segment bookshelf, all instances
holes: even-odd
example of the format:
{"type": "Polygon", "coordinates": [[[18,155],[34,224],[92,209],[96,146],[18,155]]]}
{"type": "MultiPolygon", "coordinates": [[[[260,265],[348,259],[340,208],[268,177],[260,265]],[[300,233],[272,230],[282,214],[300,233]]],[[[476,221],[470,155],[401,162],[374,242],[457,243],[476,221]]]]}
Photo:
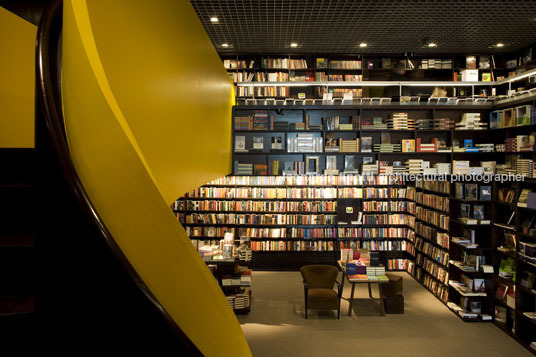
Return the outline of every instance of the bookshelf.
{"type": "Polygon", "coordinates": [[[324,93],[331,93],[335,97],[341,97],[346,93],[353,93],[354,98],[366,98],[402,96],[419,96],[426,101],[436,86],[445,87],[444,97],[470,97],[511,96],[514,89],[516,96],[533,88],[532,84],[518,73],[531,69],[525,65],[509,67],[506,56],[483,54],[465,56],[459,55],[414,55],[410,56],[390,55],[379,56],[371,55],[317,55],[305,54],[301,55],[281,54],[277,55],[246,54],[242,55],[223,55],[222,60],[237,88],[237,99],[240,104],[246,98],[261,100],[272,98],[283,100],[287,98],[312,100],[322,98],[324,93]],[[404,68],[404,74],[395,74],[395,68],[404,68]]]}
{"type": "MultiPolygon", "coordinates": [[[[464,321],[491,321],[526,347],[535,339],[531,312],[536,310],[535,264],[528,253],[535,242],[536,205],[517,206],[525,189],[536,189],[534,174],[535,151],[522,151],[527,135],[536,131],[536,120],[532,107],[530,120],[501,119],[500,111],[524,115],[528,106],[536,107],[536,97],[520,97],[499,103],[444,105],[438,104],[285,105],[235,106],[233,112],[232,141],[234,169],[233,175],[207,185],[179,200],[181,206],[198,213],[225,214],[227,218],[213,216],[215,236],[229,229],[250,236],[255,247],[252,264],[255,269],[292,270],[309,263],[335,264],[341,248],[367,248],[380,251],[382,262],[388,270],[405,270],[464,321]],[[450,182],[452,174],[481,174],[489,173],[525,175],[525,182],[477,181],[473,179],[450,182]],[[430,175],[444,173],[448,180],[412,181],[407,175],[404,181],[366,181],[363,174],[388,175],[397,173],[430,175]],[[351,219],[342,224],[347,206],[360,213],[360,224],[353,224],[351,219]],[[497,289],[501,284],[516,292],[513,298],[498,298],[497,289]],[[503,269],[515,271],[515,281],[499,273],[503,269]],[[514,235],[515,249],[501,249],[514,235]],[[489,129],[489,121],[497,123],[493,128],[489,129]],[[303,142],[298,134],[307,134],[303,142]]],[[[204,235],[207,227],[200,224],[196,231],[204,235]]],[[[178,216],[188,213],[177,210],[178,216]]]]}
{"type": "Polygon", "coordinates": [[[366,248],[379,251],[387,267],[389,259],[406,259],[413,254],[413,216],[407,211],[411,209],[411,203],[399,199],[406,199],[407,191],[403,182],[384,177],[343,176],[228,176],[192,191],[174,203],[172,208],[192,239],[200,241],[202,245],[213,244],[227,231],[235,232],[237,237],[250,237],[253,254],[252,266],[257,269],[299,269],[303,264],[317,262],[336,264],[340,248],[347,247],[366,248]],[[340,207],[353,207],[361,213],[357,222],[349,221],[343,225],[340,207]]]}

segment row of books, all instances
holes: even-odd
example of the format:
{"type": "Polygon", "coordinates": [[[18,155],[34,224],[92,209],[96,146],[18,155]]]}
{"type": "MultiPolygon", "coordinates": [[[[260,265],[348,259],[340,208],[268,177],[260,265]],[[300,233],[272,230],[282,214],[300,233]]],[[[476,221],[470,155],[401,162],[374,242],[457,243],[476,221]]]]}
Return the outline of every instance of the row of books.
{"type": "MultiPolygon", "coordinates": [[[[199,201],[183,200],[179,200],[173,203],[172,208],[175,211],[192,211],[231,212],[237,213],[244,211],[282,212],[283,213],[287,211],[293,212],[336,212],[337,201],[301,201],[297,202],[293,201],[288,202],[286,201],[214,201],[207,200],[199,201]]],[[[408,202],[401,202],[405,204],[408,202]]]]}
{"type": "Polygon", "coordinates": [[[441,232],[436,229],[435,228],[420,222],[416,222],[415,227],[415,231],[418,235],[435,243],[447,249],[449,248],[449,234],[445,232],[441,232]]]}
{"type": "Polygon", "coordinates": [[[336,247],[334,241],[255,241],[251,243],[251,249],[254,251],[322,251],[334,251],[336,247]]]}
{"type": "Polygon", "coordinates": [[[261,59],[262,68],[273,69],[308,69],[307,61],[304,59],[300,59],[278,58],[273,58],[267,57],[261,59]]]}
{"type": "Polygon", "coordinates": [[[224,59],[223,62],[225,68],[228,69],[239,69],[254,68],[254,65],[255,61],[253,60],[248,61],[250,62],[246,62],[246,60],[226,59],[224,59]]]}
{"type": "Polygon", "coordinates": [[[437,247],[421,239],[417,239],[416,245],[416,249],[420,251],[431,258],[435,261],[440,263],[444,265],[448,265],[449,259],[449,253],[444,250],[437,247]]]}
{"type": "Polygon", "coordinates": [[[423,270],[417,267],[415,276],[425,287],[437,297],[441,300],[446,303],[448,299],[448,287],[437,280],[432,276],[423,273],[423,270]]]}
{"type": "MultiPolygon", "coordinates": [[[[290,130],[368,130],[419,130],[423,131],[430,130],[477,130],[486,129],[487,124],[480,121],[480,113],[464,113],[460,122],[456,123],[451,119],[446,118],[426,119],[408,119],[408,113],[399,112],[392,113],[392,117],[384,120],[382,117],[364,118],[350,116],[349,118],[340,118],[340,116],[321,118],[321,121],[316,120],[315,123],[310,123],[310,117],[306,116],[305,122],[297,122],[290,123],[284,120],[275,120],[275,116],[271,115],[270,120],[271,125],[266,127],[264,130],[289,130],[292,123],[295,126],[290,130]]],[[[235,130],[255,130],[255,127],[239,126],[235,125],[235,130]]],[[[247,116],[234,116],[235,123],[238,121],[244,121],[253,115],[247,116]]]]}
{"type": "Polygon", "coordinates": [[[413,244],[405,240],[400,240],[396,241],[390,240],[385,240],[381,241],[375,240],[368,240],[364,241],[353,241],[349,243],[355,243],[348,246],[345,244],[350,242],[340,242],[341,249],[343,248],[362,249],[366,249],[372,251],[396,251],[407,252],[414,255],[414,248],[413,244]]]}
{"type": "Polygon", "coordinates": [[[413,210],[409,207],[414,207],[415,204],[413,202],[403,201],[362,201],[362,208],[363,212],[368,212],[372,211],[377,212],[411,212],[413,210]]]}
{"type": "Polygon", "coordinates": [[[199,187],[184,196],[186,198],[221,198],[228,199],[235,198],[246,199],[251,198],[264,199],[281,199],[285,198],[312,199],[358,198],[366,198],[370,199],[379,198],[407,198],[408,188],[383,187],[344,187],[338,188],[326,187],[322,188],[310,187],[267,188],[259,187],[199,187]]]}
{"type": "MultiPolygon", "coordinates": [[[[280,99],[275,98],[237,98],[237,106],[252,106],[256,105],[269,106],[273,105],[282,106],[323,105],[381,105],[390,106],[393,102],[391,97],[363,97],[363,88],[333,88],[331,85],[328,90],[324,84],[315,87],[315,91],[316,99],[310,98],[305,99],[288,97],[280,99]],[[327,93],[332,95],[332,99],[323,99],[323,95],[327,93]],[[353,99],[343,99],[344,94],[352,94],[353,99]]],[[[469,97],[436,97],[402,96],[400,99],[400,105],[443,105],[447,106],[466,105],[482,105],[496,102],[497,97],[477,97],[473,98],[469,97]]],[[[255,91],[251,90],[247,96],[252,97],[254,96],[255,91]]],[[[238,88],[246,88],[253,89],[253,86],[244,86],[238,88]]],[[[518,94],[530,94],[526,91],[518,94]]]]}
{"type": "Polygon", "coordinates": [[[376,176],[351,174],[353,175],[303,175],[281,176],[226,176],[217,179],[207,184],[207,186],[213,185],[226,186],[238,186],[242,185],[247,186],[301,186],[316,185],[339,186],[355,186],[378,185],[404,185],[404,181],[402,177],[393,175],[378,175],[376,176]]]}
{"type": "Polygon", "coordinates": [[[417,188],[425,189],[428,190],[441,193],[450,194],[450,182],[448,181],[441,181],[437,180],[433,181],[429,180],[417,180],[415,184],[417,188]]]}
{"type": "Polygon", "coordinates": [[[441,228],[447,230],[449,229],[449,222],[450,220],[449,215],[442,214],[433,210],[427,209],[423,207],[417,206],[415,216],[419,219],[425,222],[441,228]]]}
{"type": "Polygon", "coordinates": [[[327,68],[336,69],[362,69],[362,62],[359,60],[330,60],[326,58],[316,58],[316,69],[329,69],[327,68]]]}
{"type": "Polygon", "coordinates": [[[411,229],[398,227],[398,228],[366,228],[358,227],[360,228],[351,227],[353,228],[345,227],[343,228],[338,228],[337,234],[339,238],[346,238],[351,239],[358,238],[391,239],[399,239],[411,237],[413,233],[411,229]]]}
{"type": "Polygon", "coordinates": [[[236,95],[239,97],[255,97],[253,96],[261,97],[287,97],[289,94],[289,87],[285,86],[272,86],[264,87],[242,86],[236,86],[236,95]]]}
{"type": "Polygon", "coordinates": [[[411,260],[405,259],[388,259],[386,268],[389,270],[402,270],[410,272],[414,270],[415,264],[411,260]]]}
{"type": "Polygon", "coordinates": [[[435,208],[435,209],[443,211],[449,213],[449,198],[447,197],[421,192],[416,192],[416,202],[423,205],[435,208]]]}
{"type": "Polygon", "coordinates": [[[518,126],[531,125],[536,124],[536,112],[535,108],[531,105],[524,105],[517,107],[494,111],[490,112],[490,128],[502,128],[518,126]]]}
{"type": "Polygon", "coordinates": [[[328,74],[325,72],[320,71],[315,73],[315,77],[314,78],[315,80],[320,82],[329,81],[345,81],[358,82],[363,80],[363,75],[359,74],[328,74]]]}
{"type": "Polygon", "coordinates": [[[472,183],[465,183],[455,182],[455,197],[461,199],[469,201],[474,200],[492,200],[492,185],[484,185],[472,183]]]}
{"type": "Polygon", "coordinates": [[[447,270],[442,267],[433,260],[426,256],[417,252],[416,259],[416,264],[420,266],[424,271],[445,285],[448,284],[449,278],[449,274],[447,270]]]}

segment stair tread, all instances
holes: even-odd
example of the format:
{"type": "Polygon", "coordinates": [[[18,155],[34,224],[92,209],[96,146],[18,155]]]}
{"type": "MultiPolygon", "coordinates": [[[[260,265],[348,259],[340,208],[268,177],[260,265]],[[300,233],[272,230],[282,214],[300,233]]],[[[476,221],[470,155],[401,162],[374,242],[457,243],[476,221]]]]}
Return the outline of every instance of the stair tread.
{"type": "Polygon", "coordinates": [[[17,314],[24,314],[31,313],[35,312],[35,301],[34,297],[28,296],[10,296],[8,297],[0,297],[0,316],[3,316],[17,314]]]}
{"type": "Polygon", "coordinates": [[[20,247],[35,248],[35,232],[0,232],[0,248],[11,247],[20,247]]]}

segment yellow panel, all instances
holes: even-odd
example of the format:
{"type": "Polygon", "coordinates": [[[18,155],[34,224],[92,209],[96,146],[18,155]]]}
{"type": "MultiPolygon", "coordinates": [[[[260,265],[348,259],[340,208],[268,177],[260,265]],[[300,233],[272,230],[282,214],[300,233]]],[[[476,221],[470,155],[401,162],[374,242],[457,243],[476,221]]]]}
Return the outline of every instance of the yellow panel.
{"type": "Polygon", "coordinates": [[[216,281],[205,265],[169,207],[169,202],[194,186],[226,174],[230,166],[229,130],[233,88],[214,50],[208,51],[210,43],[189,2],[172,0],[155,2],[125,1],[102,2],[77,0],[64,2],[63,63],[63,95],[66,126],[71,156],[82,182],[99,214],[129,261],[164,308],[203,354],[209,356],[247,356],[251,354],[239,324],[216,281]],[[103,34],[101,26],[106,27],[107,34],[118,33],[130,38],[116,38],[116,48],[95,36],[93,32],[103,34]],[[182,41],[190,44],[180,57],[175,46],[182,41]],[[135,47],[138,58],[130,58],[133,54],[125,49],[123,42],[135,47]],[[192,136],[196,135],[203,145],[193,146],[192,136]],[[161,23],[169,32],[158,31],[161,23]],[[198,62],[185,71],[184,65],[198,62]],[[194,83],[182,79],[197,77],[194,83]],[[130,61],[136,62],[139,67],[131,66],[130,61]],[[139,22],[142,13],[146,20],[139,22]]]}
{"type": "Polygon", "coordinates": [[[91,25],[101,61],[115,98],[133,133],[167,202],[171,204],[177,197],[177,193],[185,192],[231,172],[231,123],[230,118],[233,101],[231,95],[233,86],[210,40],[189,1],[164,0],[154,1],[138,0],[100,1],[87,1],[91,25]]]}
{"type": "Polygon", "coordinates": [[[35,107],[34,102],[35,80],[35,46],[37,27],[5,9],[0,6],[0,148],[34,148],[35,107]]]}

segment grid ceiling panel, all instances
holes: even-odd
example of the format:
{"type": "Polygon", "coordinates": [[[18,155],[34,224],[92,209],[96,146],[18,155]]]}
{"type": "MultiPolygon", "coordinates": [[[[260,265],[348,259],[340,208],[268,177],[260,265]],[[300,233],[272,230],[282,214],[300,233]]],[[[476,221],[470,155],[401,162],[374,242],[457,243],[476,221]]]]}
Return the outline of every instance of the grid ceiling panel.
{"type": "Polygon", "coordinates": [[[297,42],[300,47],[292,51],[307,53],[462,53],[513,52],[536,42],[536,0],[329,0],[190,0],[219,53],[284,53],[289,51],[291,42],[297,42]],[[438,48],[429,48],[422,45],[425,39],[438,43],[438,48]],[[489,47],[498,42],[502,42],[507,45],[501,49],[489,47]],[[217,25],[210,22],[210,16],[217,16],[220,20],[217,25]],[[359,42],[366,42],[370,45],[364,49],[358,47],[359,42]],[[221,47],[222,42],[230,44],[233,48],[226,49],[221,47]]]}

